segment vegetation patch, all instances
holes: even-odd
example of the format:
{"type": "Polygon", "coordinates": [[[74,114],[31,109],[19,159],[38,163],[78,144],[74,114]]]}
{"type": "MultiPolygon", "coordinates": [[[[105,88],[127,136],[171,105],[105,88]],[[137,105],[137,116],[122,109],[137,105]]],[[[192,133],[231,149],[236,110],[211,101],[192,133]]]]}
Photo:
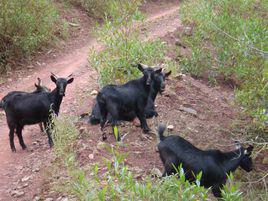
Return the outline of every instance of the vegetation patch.
{"type": "Polygon", "coordinates": [[[104,20],[104,24],[96,29],[96,34],[99,40],[105,45],[105,49],[99,53],[93,49],[89,59],[92,66],[99,72],[101,85],[104,85],[108,83],[114,83],[121,84],[131,79],[135,78],[139,75],[139,71],[131,65],[141,62],[152,66],[159,63],[163,60],[165,53],[165,44],[159,40],[151,41],[142,41],[140,38],[141,34],[138,28],[139,25],[138,20],[142,20],[142,16],[138,8],[138,3],[134,1],[133,5],[125,6],[123,10],[120,4],[114,3],[110,11],[110,17],[106,17],[104,20]]]}
{"type": "MultiPolygon", "coordinates": [[[[77,200],[150,200],[188,200],[207,200],[209,195],[208,190],[199,185],[202,174],[197,175],[195,183],[190,183],[185,179],[184,170],[179,166],[177,175],[169,176],[163,178],[153,177],[153,175],[148,175],[141,180],[136,178],[134,174],[124,162],[127,154],[119,152],[119,147],[113,145],[103,144],[109,156],[98,160],[93,164],[81,167],[77,159],[76,152],[78,145],[79,134],[71,118],[63,118],[54,121],[55,126],[53,133],[55,145],[54,149],[56,169],[55,175],[59,175],[65,174],[64,179],[60,181],[54,182],[54,189],[62,194],[67,195],[77,200]]],[[[241,200],[241,194],[238,189],[239,185],[230,185],[233,178],[231,174],[230,180],[223,190],[223,196],[224,200],[241,200]]]]}
{"type": "Polygon", "coordinates": [[[243,107],[246,113],[252,116],[258,128],[264,131],[267,129],[268,117],[267,113],[268,85],[268,78],[267,73],[268,69],[267,62],[268,49],[267,30],[267,22],[266,22],[268,10],[266,1],[248,0],[224,0],[220,1],[216,0],[199,0],[195,1],[191,0],[184,2],[181,6],[181,17],[182,21],[189,33],[181,37],[183,41],[191,50],[191,57],[181,59],[181,66],[185,72],[188,72],[196,76],[207,76],[213,82],[220,78],[228,82],[233,81],[237,87],[236,94],[237,100],[243,107]]]}
{"type": "Polygon", "coordinates": [[[61,27],[57,10],[54,5],[53,1],[49,0],[40,0],[38,1],[34,0],[0,0],[0,11],[1,9],[0,18],[0,73],[10,68],[9,64],[15,64],[15,62],[31,54],[36,50],[41,48],[55,38],[55,34],[59,31],[61,27]]]}

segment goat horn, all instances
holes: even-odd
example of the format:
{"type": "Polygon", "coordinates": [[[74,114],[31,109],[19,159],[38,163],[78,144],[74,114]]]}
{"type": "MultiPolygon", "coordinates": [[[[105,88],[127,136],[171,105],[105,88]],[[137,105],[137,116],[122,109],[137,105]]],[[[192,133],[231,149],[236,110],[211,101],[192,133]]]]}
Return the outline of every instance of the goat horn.
{"type": "Polygon", "coordinates": [[[51,72],[52,75],[56,78],[58,78],[58,76],[51,72]]]}
{"type": "Polygon", "coordinates": [[[148,65],[147,65],[140,63],[140,65],[144,68],[148,68],[148,65]]]}
{"type": "Polygon", "coordinates": [[[66,77],[70,77],[73,76],[73,73],[68,76],[66,77]]]}

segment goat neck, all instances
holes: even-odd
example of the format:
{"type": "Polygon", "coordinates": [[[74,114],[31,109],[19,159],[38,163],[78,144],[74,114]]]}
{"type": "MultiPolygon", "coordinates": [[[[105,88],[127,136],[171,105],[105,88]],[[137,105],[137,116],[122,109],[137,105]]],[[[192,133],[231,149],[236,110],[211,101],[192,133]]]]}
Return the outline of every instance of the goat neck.
{"type": "Polygon", "coordinates": [[[51,92],[50,93],[50,98],[52,102],[52,108],[56,115],[58,115],[60,108],[61,103],[63,98],[63,96],[59,94],[59,90],[56,88],[51,92]]]}
{"type": "Polygon", "coordinates": [[[240,164],[240,163],[242,156],[243,153],[241,149],[237,149],[231,152],[223,153],[222,154],[221,161],[220,161],[224,170],[227,174],[236,170],[240,164]]]}

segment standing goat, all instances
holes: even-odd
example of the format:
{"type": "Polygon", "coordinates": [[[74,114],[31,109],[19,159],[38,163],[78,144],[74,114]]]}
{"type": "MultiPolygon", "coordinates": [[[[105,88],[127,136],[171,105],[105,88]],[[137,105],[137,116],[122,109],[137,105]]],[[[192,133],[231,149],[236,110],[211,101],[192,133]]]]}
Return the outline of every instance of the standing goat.
{"type": "MultiPolygon", "coordinates": [[[[147,104],[145,108],[145,114],[146,118],[151,118],[154,116],[158,116],[158,114],[155,110],[155,106],[154,104],[156,97],[159,92],[161,95],[165,88],[165,80],[171,73],[171,71],[170,71],[166,73],[162,72],[155,75],[155,82],[152,83],[150,92],[147,104]]],[[[101,116],[99,106],[97,102],[96,102],[93,107],[91,114],[89,118],[89,122],[93,125],[99,124],[100,122],[101,116]]],[[[120,116],[118,120],[121,121],[133,121],[136,116],[135,112],[133,111],[129,113],[125,113],[120,116]]],[[[111,115],[109,115],[107,119],[108,119],[108,122],[111,122],[111,115]]]]}
{"type": "Polygon", "coordinates": [[[207,188],[212,187],[213,194],[217,197],[221,197],[221,189],[226,182],[227,178],[227,174],[236,170],[239,166],[243,169],[248,172],[252,170],[252,163],[251,154],[253,150],[253,145],[246,148],[242,147],[237,141],[237,149],[233,151],[224,153],[218,150],[208,150],[204,151],[199,149],[194,146],[189,142],[181,137],[176,135],[172,135],[165,137],[163,134],[165,129],[165,125],[160,125],[158,129],[158,135],[160,142],[158,145],[159,154],[165,168],[163,176],[170,175],[174,173],[177,173],[176,168],[181,164],[184,170],[186,179],[192,182],[195,180],[195,176],[200,172],[202,172],[201,182],[200,180],[201,185],[207,188]]]}
{"type": "MultiPolygon", "coordinates": [[[[35,82],[35,85],[36,89],[32,92],[30,93],[35,93],[50,92],[51,90],[45,86],[41,84],[43,83],[42,82],[40,78],[37,78],[38,82],[37,85],[35,82]]],[[[0,108],[3,108],[4,110],[6,100],[14,94],[26,94],[29,92],[16,91],[12,91],[14,92],[9,92],[2,100],[0,103],[0,108]]],[[[39,124],[40,129],[43,133],[44,131],[42,124],[43,123],[39,123],[39,124]]]]}
{"type": "MultiPolygon", "coordinates": [[[[143,77],[130,81],[123,85],[107,85],[98,93],[97,98],[97,103],[99,106],[101,117],[100,123],[102,131],[104,127],[107,120],[108,115],[112,116],[111,117],[111,124],[113,128],[113,132],[116,137],[116,140],[120,141],[120,136],[116,127],[119,120],[124,119],[125,121],[125,117],[132,117],[127,120],[133,120],[136,116],[140,120],[141,126],[144,132],[148,133],[150,129],[147,124],[145,114],[145,108],[148,102],[151,90],[151,86],[155,86],[156,78],[162,71],[162,68],[155,70],[149,66],[145,68],[142,64],[138,64],[138,69],[143,73],[143,77]]],[[[162,79],[160,85],[163,91],[165,87],[164,83],[164,79],[162,79]]],[[[105,133],[103,133],[103,140],[107,139],[105,133]]]]}
{"type": "Polygon", "coordinates": [[[10,96],[8,98],[4,97],[4,109],[6,114],[7,122],[8,126],[10,130],[9,134],[10,144],[11,149],[14,153],[16,151],[14,143],[14,132],[16,128],[16,133],[19,139],[20,144],[23,149],[26,149],[26,146],[23,140],[22,135],[22,130],[25,125],[30,125],[43,122],[45,127],[46,132],[48,136],[48,141],[51,148],[53,146],[53,142],[51,136],[51,132],[49,128],[51,114],[52,112],[58,115],[63,97],[65,94],[65,90],[67,85],[73,82],[74,78],[67,78],[69,79],[62,78],[58,78],[53,73],[51,76],[51,80],[56,84],[56,88],[52,92],[32,93],[11,92],[6,96],[10,96]]]}

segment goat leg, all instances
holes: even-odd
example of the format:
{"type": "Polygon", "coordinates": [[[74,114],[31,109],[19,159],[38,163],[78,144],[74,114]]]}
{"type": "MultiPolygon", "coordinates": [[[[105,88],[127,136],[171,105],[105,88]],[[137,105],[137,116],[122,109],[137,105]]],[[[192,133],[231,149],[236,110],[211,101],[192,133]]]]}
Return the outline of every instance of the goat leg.
{"type": "Polygon", "coordinates": [[[39,125],[41,132],[45,132],[44,131],[42,124],[43,123],[39,123],[39,125]]]}
{"type": "Polygon", "coordinates": [[[141,127],[145,133],[148,133],[150,130],[147,124],[147,122],[144,114],[138,113],[137,116],[140,121],[141,127]]]}
{"type": "Polygon", "coordinates": [[[12,152],[16,152],[16,149],[14,143],[14,128],[13,127],[11,128],[10,129],[9,135],[10,145],[12,152]]]}
{"type": "Polygon", "coordinates": [[[221,192],[221,190],[220,190],[222,186],[223,185],[214,185],[216,186],[212,186],[212,192],[215,197],[220,197],[218,198],[222,197],[221,192]]]}
{"type": "Polygon", "coordinates": [[[22,133],[22,129],[24,129],[20,126],[17,126],[16,131],[16,133],[19,139],[19,142],[23,150],[25,150],[27,147],[24,142],[23,140],[22,133]]]}
{"type": "Polygon", "coordinates": [[[49,121],[45,121],[44,124],[46,132],[48,137],[48,141],[50,148],[53,147],[54,144],[52,139],[51,136],[51,128],[49,126],[52,124],[49,124],[49,121]]]}

